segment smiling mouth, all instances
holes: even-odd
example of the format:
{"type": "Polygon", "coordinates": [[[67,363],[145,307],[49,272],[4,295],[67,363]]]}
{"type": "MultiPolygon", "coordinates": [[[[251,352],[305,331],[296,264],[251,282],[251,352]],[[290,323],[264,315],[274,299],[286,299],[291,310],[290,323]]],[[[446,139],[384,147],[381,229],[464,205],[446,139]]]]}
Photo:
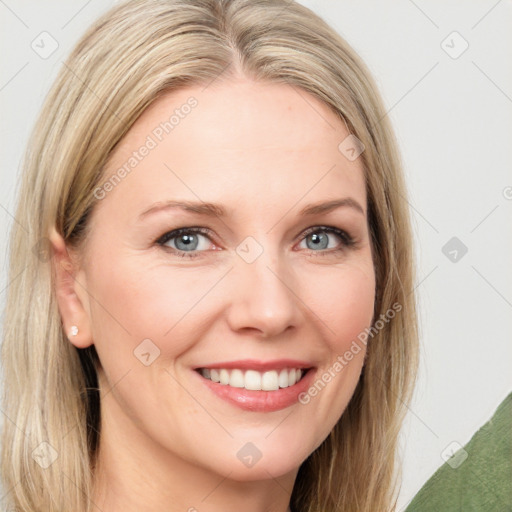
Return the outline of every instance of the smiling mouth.
{"type": "Polygon", "coordinates": [[[237,388],[243,388],[247,390],[264,391],[274,391],[293,386],[301,380],[311,368],[285,368],[278,370],[274,370],[262,371],[252,370],[217,368],[199,368],[195,370],[206,379],[219,384],[237,388]]]}

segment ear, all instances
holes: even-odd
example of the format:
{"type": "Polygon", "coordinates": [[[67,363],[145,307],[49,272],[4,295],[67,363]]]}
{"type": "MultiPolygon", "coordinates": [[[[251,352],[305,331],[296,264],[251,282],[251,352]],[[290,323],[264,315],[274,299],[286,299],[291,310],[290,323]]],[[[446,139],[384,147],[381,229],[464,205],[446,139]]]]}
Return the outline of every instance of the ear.
{"type": "Polygon", "coordinates": [[[88,310],[88,296],[84,274],[77,266],[74,259],[69,254],[64,240],[53,226],[49,235],[51,247],[53,272],[55,277],[54,283],[56,296],[64,330],[70,342],[78,348],[85,348],[93,344],[91,332],[90,317],[88,310]],[[74,336],[72,333],[72,326],[76,326],[79,330],[74,336]]]}

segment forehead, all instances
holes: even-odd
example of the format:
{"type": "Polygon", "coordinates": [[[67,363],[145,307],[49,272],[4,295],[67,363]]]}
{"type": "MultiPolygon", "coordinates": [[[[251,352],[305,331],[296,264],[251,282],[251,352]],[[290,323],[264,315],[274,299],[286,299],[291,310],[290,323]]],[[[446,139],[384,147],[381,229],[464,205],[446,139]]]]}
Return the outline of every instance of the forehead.
{"type": "Polygon", "coordinates": [[[350,194],[365,202],[365,189],[361,159],[349,161],[337,147],[349,134],[343,122],[321,100],[294,85],[237,80],[214,83],[209,86],[192,86],[168,93],[157,100],[142,114],[116,148],[106,167],[104,180],[119,173],[123,175],[102,203],[117,201],[127,202],[135,209],[142,209],[150,201],[180,198],[218,202],[233,200],[260,210],[282,204],[292,204],[307,196],[307,202],[350,194]]]}

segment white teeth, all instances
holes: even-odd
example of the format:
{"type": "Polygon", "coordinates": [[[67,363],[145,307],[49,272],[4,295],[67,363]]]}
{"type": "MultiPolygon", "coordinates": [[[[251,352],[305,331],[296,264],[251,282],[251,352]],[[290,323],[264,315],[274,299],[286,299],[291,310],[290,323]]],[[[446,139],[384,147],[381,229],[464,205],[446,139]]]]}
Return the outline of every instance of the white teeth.
{"type": "Polygon", "coordinates": [[[301,379],[303,372],[301,369],[283,369],[279,372],[275,370],[261,372],[254,370],[247,370],[235,369],[231,370],[225,369],[214,369],[202,368],[200,371],[202,376],[213,381],[224,385],[251,390],[275,391],[281,388],[292,386],[301,379]]]}
{"type": "Polygon", "coordinates": [[[238,370],[234,369],[236,370],[232,370],[231,375],[229,381],[229,385],[233,387],[243,388],[245,385],[244,375],[242,371],[238,370]]]}
{"type": "Polygon", "coordinates": [[[261,375],[259,372],[252,370],[247,370],[245,373],[245,385],[244,387],[249,390],[261,390],[261,375]]]}
{"type": "Polygon", "coordinates": [[[271,391],[278,390],[279,388],[278,376],[277,371],[268,371],[263,374],[261,382],[261,390],[271,391]]]}
{"type": "Polygon", "coordinates": [[[230,379],[229,371],[225,369],[221,369],[220,372],[220,384],[225,384],[223,385],[229,384],[229,377],[230,379]]]}
{"type": "Polygon", "coordinates": [[[288,371],[287,369],[283,369],[279,374],[278,380],[279,382],[279,386],[280,388],[284,388],[289,386],[288,371]]]}

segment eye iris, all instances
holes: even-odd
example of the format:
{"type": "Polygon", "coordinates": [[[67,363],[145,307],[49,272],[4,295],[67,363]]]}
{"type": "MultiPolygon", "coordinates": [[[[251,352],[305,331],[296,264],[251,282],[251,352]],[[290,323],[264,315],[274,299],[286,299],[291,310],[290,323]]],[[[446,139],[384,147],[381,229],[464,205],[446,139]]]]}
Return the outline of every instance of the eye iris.
{"type": "Polygon", "coordinates": [[[198,240],[195,234],[189,235],[191,234],[181,234],[176,239],[176,247],[180,250],[186,250],[190,249],[193,250],[197,248],[198,240]],[[183,242],[184,245],[180,246],[183,242]]]}
{"type": "Polygon", "coordinates": [[[305,240],[311,239],[313,242],[313,246],[310,246],[308,242],[307,241],[308,248],[313,249],[313,248],[317,248],[324,249],[328,247],[328,237],[326,233],[313,233],[305,240]]]}

